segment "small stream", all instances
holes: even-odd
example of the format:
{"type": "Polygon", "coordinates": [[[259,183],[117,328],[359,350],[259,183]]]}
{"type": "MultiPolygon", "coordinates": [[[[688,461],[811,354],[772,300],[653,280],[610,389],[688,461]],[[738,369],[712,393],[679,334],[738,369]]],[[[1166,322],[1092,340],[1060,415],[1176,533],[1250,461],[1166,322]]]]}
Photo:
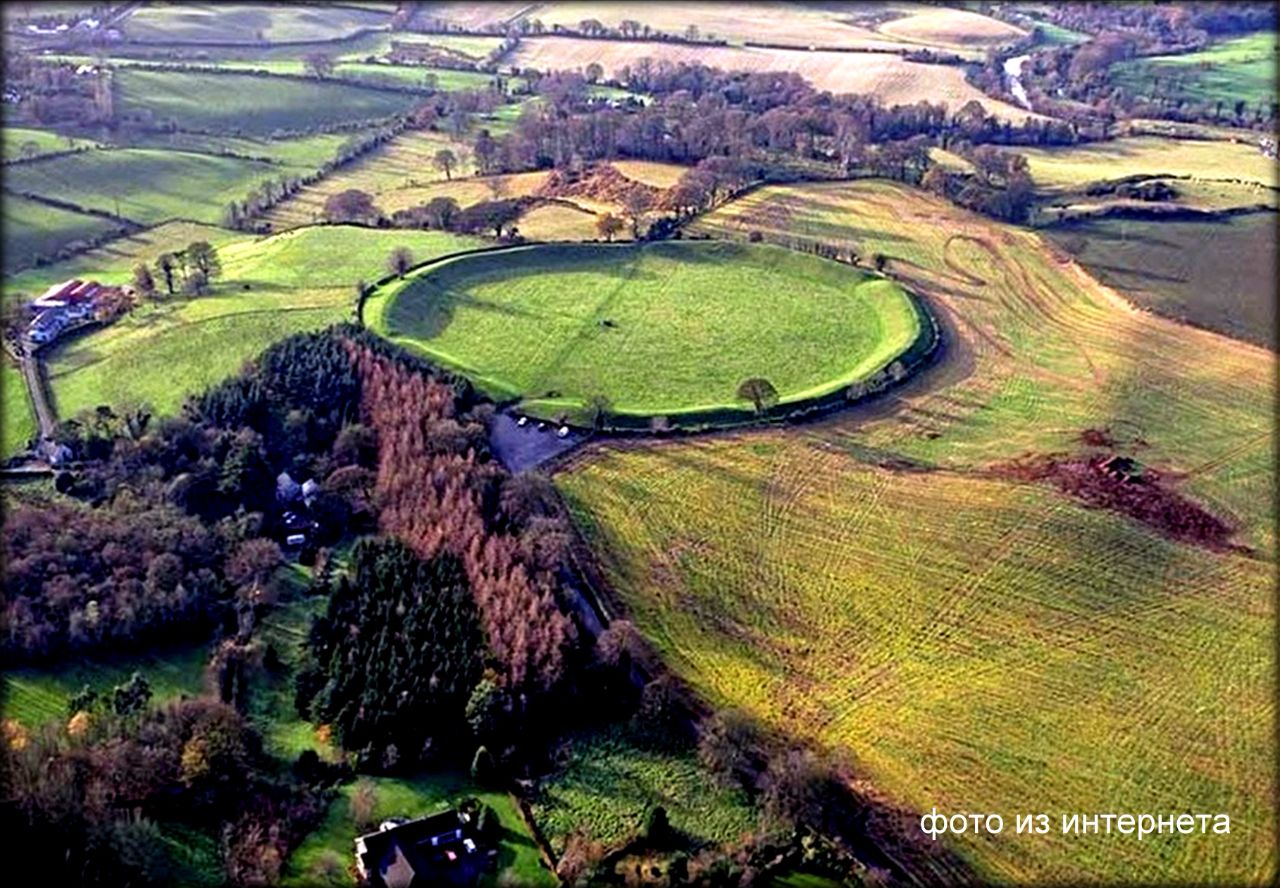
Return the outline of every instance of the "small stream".
{"type": "Polygon", "coordinates": [[[1010,58],[1004,61],[1003,66],[1004,73],[1008,79],[1009,90],[1017,100],[1024,108],[1031,109],[1031,105],[1021,79],[1023,69],[1030,56],[1025,54],[1020,56],[1010,58]]]}

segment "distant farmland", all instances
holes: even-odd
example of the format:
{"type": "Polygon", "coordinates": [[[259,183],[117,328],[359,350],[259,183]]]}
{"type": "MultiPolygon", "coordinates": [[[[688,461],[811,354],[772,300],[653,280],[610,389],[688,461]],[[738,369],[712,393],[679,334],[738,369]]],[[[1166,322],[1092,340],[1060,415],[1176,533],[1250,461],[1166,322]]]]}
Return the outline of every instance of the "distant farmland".
{"type": "Polygon", "coordinates": [[[907,14],[899,18],[890,19],[878,28],[882,34],[905,41],[946,48],[983,48],[1011,42],[1025,36],[1025,31],[999,20],[962,9],[934,8],[907,14]]]}
{"type": "Polygon", "coordinates": [[[706,46],[672,43],[542,37],[525,39],[509,60],[511,64],[543,70],[580,69],[591,63],[600,63],[609,77],[625,66],[635,67],[642,58],[701,64],[728,70],[796,72],[814,84],[816,88],[837,93],[860,93],[878,96],[885,105],[912,104],[920,101],[945,102],[954,113],[970,100],[977,100],[993,114],[1019,122],[1031,113],[991,98],[966,82],[962,67],[911,63],[894,54],[833,52],[706,46]]]}
{"type": "Polygon", "coordinates": [[[191,42],[285,43],[326,40],[341,37],[365,28],[385,28],[390,20],[387,12],[341,5],[334,5],[321,9],[288,4],[171,4],[162,6],[146,6],[132,13],[125,22],[125,35],[129,40],[154,43],[191,42]]]}
{"type": "Polygon", "coordinates": [[[1265,120],[1268,106],[1274,104],[1278,38],[1276,32],[1260,32],[1215,43],[1198,52],[1177,55],[1155,56],[1119,63],[1112,70],[1113,79],[1134,94],[1172,102],[1190,101],[1211,105],[1221,102],[1224,116],[1233,116],[1237,102],[1242,102],[1248,116],[1261,107],[1265,120]]]}
{"type": "Polygon", "coordinates": [[[152,149],[124,149],[81,153],[16,166],[6,172],[7,188],[56,199],[87,208],[112,213],[142,224],[152,224],[176,218],[215,223],[221,219],[227,203],[239,198],[266,178],[277,178],[284,172],[271,164],[238,158],[152,149]]]}
{"type": "Polygon", "coordinates": [[[1072,189],[1094,182],[1141,175],[1187,177],[1203,179],[1239,179],[1275,188],[1280,181],[1275,160],[1267,157],[1259,150],[1256,141],[1234,142],[1222,140],[1185,140],[1148,136],[1117,139],[1107,142],[1052,148],[1017,148],[1018,153],[1026,155],[1032,177],[1038,187],[1050,189],[1072,189]]]}
{"type": "MultiPolygon", "coordinates": [[[[93,215],[71,211],[13,195],[5,194],[3,207],[4,269],[6,273],[27,266],[38,256],[46,256],[67,245],[110,232],[119,227],[111,220],[93,215]]],[[[10,173],[5,176],[11,187],[15,177],[10,173]]]]}
{"type": "Polygon", "coordinates": [[[1118,219],[1099,219],[1048,229],[1046,235],[1097,275],[1138,304],[1165,315],[1274,349],[1276,345],[1277,218],[1274,213],[1262,212],[1210,221],[1170,221],[1148,222],[1118,219]]]}
{"type": "Polygon", "coordinates": [[[181,129],[228,134],[268,135],[278,130],[298,130],[363,120],[382,119],[409,109],[415,98],[409,94],[339,83],[266,76],[177,71],[127,66],[118,69],[116,76],[121,96],[118,109],[124,114],[142,114],[159,123],[172,120],[181,129]]]}

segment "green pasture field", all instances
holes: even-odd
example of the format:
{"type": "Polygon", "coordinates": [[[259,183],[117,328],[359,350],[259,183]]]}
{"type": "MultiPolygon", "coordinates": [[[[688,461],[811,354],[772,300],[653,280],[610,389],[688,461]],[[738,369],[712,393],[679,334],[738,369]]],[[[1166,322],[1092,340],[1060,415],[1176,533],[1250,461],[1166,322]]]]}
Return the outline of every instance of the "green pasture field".
{"type": "Polygon", "coordinates": [[[921,334],[920,318],[900,287],[837,263],[768,246],[668,242],[645,245],[572,245],[525,247],[450,260],[388,285],[370,301],[366,322],[392,339],[464,373],[498,397],[523,397],[525,408],[543,415],[579,408],[591,397],[605,395],[615,411],[636,414],[670,414],[722,406],[739,407],[737,385],[749,377],[769,378],[785,403],[818,397],[875,373],[901,355],[921,334]]]}
{"type": "Polygon", "coordinates": [[[24,127],[6,127],[0,130],[0,139],[3,143],[3,159],[7,163],[24,157],[24,147],[29,143],[36,145],[35,156],[81,148],[90,147],[95,144],[90,140],[63,136],[53,131],[24,127]]]}
{"type": "Polygon", "coordinates": [[[215,154],[227,151],[253,158],[266,158],[275,164],[275,168],[264,168],[264,178],[312,172],[335,157],[340,147],[356,138],[358,134],[343,132],[320,133],[312,135],[280,139],[212,135],[180,132],[151,132],[136,134],[124,147],[160,148],[183,152],[215,154]]]}
{"type": "Polygon", "coordinates": [[[945,349],[938,362],[889,399],[795,429],[597,449],[556,478],[576,521],[602,562],[610,594],[681,677],[713,704],[743,707],[771,726],[851,753],[863,780],[907,810],[1021,812],[1222,811],[1231,814],[1231,835],[1163,836],[1125,843],[1112,834],[946,838],[980,882],[1265,882],[1276,863],[1274,778],[1274,353],[1134,309],[1037,234],[988,220],[904,185],[864,182],[765,187],[713,212],[692,226],[695,234],[852,240],[863,254],[884,253],[890,274],[923,298],[943,325],[945,349]],[[994,467],[1029,455],[1089,453],[1080,436],[1089,428],[1109,430],[1118,450],[1175,477],[1178,491],[1231,522],[1241,550],[1217,551],[1171,541],[1124,515],[1083,506],[1047,485],[1010,480],[994,467]]]}
{"type": "Polygon", "coordinates": [[[167,4],[158,6],[145,6],[135,11],[125,20],[124,33],[127,40],[147,43],[194,42],[231,43],[282,43],[333,40],[367,28],[386,28],[389,18],[386,12],[341,5],[329,5],[323,8],[291,4],[167,4]]]}
{"type": "Polygon", "coordinates": [[[66,721],[70,715],[67,711],[68,699],[88,684],[101,694],[109,694],[112,688],[128,680],[134,671],[141,672],[151,685],[155,703],[173,699],[183,694],[196,695],[202,692],[204,671],[211,652],[205,644],[189,644],[176,647],[148,649],[144,654],[108,658],[74,657],[62,663],[47,667],[7,668],[3,676],[3,695],[0,699],[0,714],[32,729],[50,721],[66,721]]]}
{"type": "MultiPolygon", "coordinates": [[[[470,797],[475,797],[495,810],[502,827],[496,872],[486,873],[479,882],[481,888],[516,885],[526,888],[553,888],[559,881],[542,864],[538,848],[512,797],[505,793],[480,789],[457,772],[434,772],[410,778],[372,777],[376,795],[374,823],[392,816],[415,817],[432,813],[470,797]]],[[[342,786],[325,819],[287,859],[281,879],[283,888],[356,888],[353,873],[348,873],[353,837],[358,833],[349,808],[356,784],[350,783],[342,786]],[[341,862],[337,872],[329,872],[322,861],[335,854],[341,862]]]]}
{"type": "Polygon", "coordinates": [[[569,837],[577,831],[609,847],[630,839],[642,831],[648,811],[657,804],[665,808],[672,826],[694,846],[733,842],[756,830],[762,815],[739,790],[724,788],[702,767],[693,751],[657,748],[634,736],[629,729],[615,727],[575,737],[569,741],[566,762],[550,777],[542,781],[531,806],[536,821],[556,854],[562,853],[569,837]]]}
{"type": "Polygon", "coordinates": [[[1184,140],[1152,136],[1137,136],[1096,143],[1050,148],[1019,148],[1017,152],[1026,156],[1032,178],[1038,188],[1053,191],[1070,190],[1096,182],[1114,180],[1138,175],[1188,177],[1199,179],[1237,179],[1275,188],[1280,182],[1275,161],[1262,154],[1256,142],[1217,140],[1184,140]]]}
{"type": "MultiPolygon", "coordinates": [[[[3,266],[6,274],[30,264],[36,257],[51,254],[73,242],[101,235],[119,227],[116,223],[104,218],[48,205],[11,194],[5,194],[3,201],[3,266]]],[[[30,168],[37,165],[25,165],[6,171],[6,181],[10,188],[20,178],[19,171],[24,167],[30,168]]],[[[41,163],[56,163],[56,159],[41,163]]]]}
{"type": "Polygon", "coordinates": [[[1097,219],[1049,229],[1045,234],[1107,283],[1121,290],[1133,302],[1164,315],[1270,348],[1276,349],[1277,216],[1269,211],[1206,221],[1146,221],[1115,219],[1097,219]]]}
{"type": "Polygon", "coordinates": [[[1259,32],[1213,44],[1198,52],[1184,54],[1150,57],[1117,63],[1111,70],[1111,80],[1133,93],[1159,99],[1194,102],[1211,106],[1221,101],[1224,113],[1233,114],[1236,101],[1244,101],[1248,115],[1261,106],[1265,117],[1267,107],[1274,102],[1277,64],[1277,34],[1273,32],[1259,32]]]}
{"type": "MultiPolygon", "coordinates": [[[[15,166],[6,171],[6,186],[12,190],[31,193],[114,214],[148,226],[175,218],[212,223],[219,222],[229,201],[239,199],[266,178],[277,178],[284,172],[273,164],[230,157],[155,149],[122,149],[81,153],[15,166]]],[[[111,226],[108,220],[93,220],[98,229],[111,226]]],[[[11,197],[6,196],[6,213],[10,212],[11,197]]]]}
{"type": "Polygon", "coordinates": [[[412,94],[317,80],[300,80],[245,74],[175,71],[128,65],[117,70],[116,79],[121,96],[117,108],[123,114],[148,114],[156,122],[173,121],[179,129],[216,133],[268,135],[277,130],[298,130],[368,120],[383,119],[408,110],[416,100],[412,94]]]}
{"type": "MultiPolygon", "coordinates": [[[[387,256],[394,247],[407,245],[419,261],[474,246],[478,240],[439,232],[381,230],[342,226],[322,226],[259,239],[241,236],[218,247],[223,273],[208,296],[147,304],[109,326],[70,338],[54,347],[48,355],[48,370],[59,416],[70,416],[102,404],[117,405],[147,403],[162,414],[176,411],[186,397],[238,371],[243,363],[283,336],[353,318],[356,280],[374,281],[385,274],[387,256]]],[[[95,277],[106,282],[128,280],[139,255],[120,252],[95,277]]],[[[66,268],[55,266],[16,282],[34,291],[40,280],[63,279],[87,267],[83,260],[66,268]]],[[[187,241],[165,237],[162,249],[182,249],[187,241]]],[[[150,257],[157,246],[154,242],[139,243],[137,253],[150,257]]]]}
{"type": "Polygon", "coordinates": [[[0,416],[0,460],[21,450],[37,433],[36,419],[27,392],[24,378],[17,364],[6,354],[0,361],[0,402],[4,406],[0,416]]]}

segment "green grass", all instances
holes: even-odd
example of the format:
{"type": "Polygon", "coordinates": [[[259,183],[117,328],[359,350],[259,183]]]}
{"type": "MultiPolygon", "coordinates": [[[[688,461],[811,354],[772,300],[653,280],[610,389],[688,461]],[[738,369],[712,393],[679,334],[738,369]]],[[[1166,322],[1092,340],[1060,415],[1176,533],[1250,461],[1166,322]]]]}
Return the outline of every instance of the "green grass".
{"type": "MultiPolygon", "coordinates": [[[[176,411],[186,397],[238,371],[243,363],[275,340],[300,331],[320,328],[353,317],[355,280],[375,280],[385,273],[386,257],[395,246],[405,245],[421,260],[472,246],[476,240],[437,232],[380,230],[326,225],[259,239],[241,236],[218,247],[224,272],[211,295],[144,306],[113,324],[57,345],[48,356],[50,378],[59,415],[69,416],[102,404],[147,403],[164,414],[176,411]]],[[[179,249],[187,244],[188,230],[168,241],[139,243],[135,254],[114,256],[103,281],[126,279],[139,256],[150,256],[156,248],[179,249]]],[[[77,262],[66,268],[43,269],[44,279],[63,279],[85,265],[77,262]]]]}
{"type": "Polygon", "coordinates": [[[389,17],[385,12],[357,9],[350,6],[311,7],[286,4],[168,4],[157,6],[146,6],[132,13],[124,25],[124,35],[131,41],[154,43],[182,42],[279,43],[328,40],[350,34],[363,28],[387,26],[389,17]]]}
{"type": "Polygon", "coordinates": [[[1100,279],[1124,292],[1133,302],[1161,314],[1274,349],[1276,345],[1276,214],[1263,212],[1206,221],[1144,221],[1117,219],[1097,219],[1048,230],[1047,235],[1093,271],[1100,279]]]}
{"type": "Polygon", "coordinates": [[[1277,33],[1259,32],[1213,44],[1198,52],[1186,54],[1148,57],[1116,64],[1111,70],[1112,80],[1136,95],[1175,102],[1189,101],[1211,107],[1220,101],[1227,116],[1233,114],[1235,102],[1244,100],[1249,116],[1260,106],[1265,119],[1268,106],[1275,101],[1275,86],[1277,55],[1277,33]]]}
{"type": "Polygon", "coordinates": [[[36,420],[21,371],[7,353],[0,361],[0,400],[3,404],[3,411],[0,415],[0,460],[20,451],[37,433],[36,420]]]}
{"type": "Polygon", "coordinates": [[[281,172],[275,165],[242,159],[154,149],[126,149],[81,153],[13,167],[6,171],[7,188],[61,200],[91,209],[115,213],[145,225],[177,218],[213,223],[219,222],[229,201],[239,199],[266,178],[279,178],[281,172]]]}
{"type": "Polygon", "coordinates": [[[1233,142],[1222,140],[1186,140],[1149,136],[1138,136],[1076,146],[1018,149],[1026,156],[1032,178],[1038,188],[1056,191],[1078,188],[1094,182],[1137,176],[1181,176],[1207,180],[1237,179],[1275,188],[1279,183],[1276,164],[1259,151],[1256,142],[1233,142]]]}
{"type": "Polygon", "coordinates": [[[579,831],[607,846],[619,844],[642,832],[647,812],[656,805],[664,806],[673,827],[696,846],[736,841],[756,829],[761,815],[741,792],[720,787],[712,776],[700,765],[694,752],[650,748],[637,740],[624,728],[611,728],[571,739],[566,763],[540,785],[539,793],[532,806],[535,818],[556,853],[562,853],[568,836],[579,831]]]}
{"type": "MultiPolygon", "coordinates": [[[[525,888],[552,888],[558,883],[552,873],[542,866],[537,847],[512,798],[505,793],[481,790],[460,774],[452,772],[437,772],[410,778],[371,777],[376,789],[375,821],[394,816],[414,817],[432,813],[473,796],[494,809],[503,828],[496,872],[484,875],[479,884],[485,888],[501,885],[518,885],[525,888]]],[[[356,784],[348,784],[342,788],[323,822],[287,859],[281,883],[286,888],[351,888],[356,884],[345,871],[351,859],[353,841],[358,832],[350,813],[350,800],[356,784]],[[326,879],[318,874],[317,865],[326,852],[336,853],[343,863],[344,871],[338,878],[326,879]]]]}
{"type": "MultiPolygon", "coordinates": [[[[313,749],[328,759],[335,755],[334,748],[317,737],[315,725],[302,719],[297,713],[294,704],[294,677],[301,658],[311,620],[324,612],[325,599],[319,596],[303,597],[294,590],[294,599],[275,608],[263,621],[257,637],[275,648],[284,667],[279,675],[269,676],[255,688],[251,698],[249,715],[262,734],[266,751],[283,761],[292,762],[306,749],[313,749]]],[[[285,571],[296,574],[306,573],[306,577],[298,576],[294,585],[309,581],[309,572],[299,565],[291,565],[285,571]]]]}
{"type": "MultiPolygon", "coordinates": [[[[118,226],[110,220],[51,206],[7,193],[3,199],[3,266],[6,274],[31,264],[37,257],[48,256],[69,245],[110,231],[118,226]]],[[[6,172],[8,187],[16,187],[14,183],[23,178],[17,173],[24,167],[31,168],[41,164],[23,165],[6,172]]],[[[57,159],[41,163],[58,163],[57,159]]]]}
{"type": "Polygon", "coordinates": [[[1090,39],[1088,34],[1071,30],[1045,21],[1035,23],[1043,35],[1043,46],[1056,46],[1073,45],[1086,42],[1090,39]]]}
{"type": "Polygon", "coordinates": [[[673,242],[643,246],[601,245],[527,247],[453,260],[389,285],[370,305],[366,322],[390,337],[462,371],[494,394],[525,397],[528,408],[548,412],[574,408],[596,394],[604,394],[618,412],[664,414],[724,406],[742,406],[735,396],[740,381],[757,375],[771,380],[784,402],[815,397],[873,374],[903,352],[920,334],[919,319],[910,301],[897,286],[836,263],[767,246],[673,242]]]}
{"type": "Polygon", "coordinates": [[[927,298],[945,324],[942,364],[891,400],[799,429],[601,449],[556,479],[623,609],[678,674],[714,705],[741,706],[771,726],[849,752],[869,785],[909,810],[1023,812],[1222,810],[1231,814],[1231,836],[1159,836],[1126,843],[1113,835],[948,838],[981,883],[1120,882],[1265,883],[1275,865],[1273,765],[1275,578],[1274,354],[1133,309],[1033,233],[1001,225],[901,185],[863,182],[768,187],[700,219],[694,232],[745,238],[752,229],[795,238],[846,239],[889,257],[889,270],[927,298]],[[1083,507],[1050,487],[1007,480],[990,468],[1023,455],[1080,452],[1083,429],[1109,427],[1124,451],[1176,478],[1179,491],[1234,522],[1245,552],[1217,552],[1169,541],[1124,515],[1083,507]]]}
{"type": "Polygon", "coordinates": [[[135,671],[141,672],[151,684],[155,703],[175,698],[182,694],[196,695],[202,692],[204,671],[210,652],[206,644],[190,644],[171,648],[151,648],[145,654],[103,658],[75,658],[67,662],[40,668],[8,668],[3,675],[3,718],[11,718],[28,727],[35,727],[50,721],[67,721],[67,700],[88,684],[101,694],[128,680],[135,671]]]}
{"type": "Polygon", "coordinates": [[[66,137],[52,131],[22,127],[4,127],[0,133],[3,143],[3,156],[5,163],[27,156],[23,148],[29,143],[36,145],[34,156],[93,146],[93,142],[89,140],[66,137]]]}
{"type": "Polygon", "coordinates": [[[117,87],[122,95],[117,108],[123,114],[144,114],[158,122],[173,121],[179,128],[204,132],[267,135],[277,130],[295,130],[383,118],[409,110],[416,98],[410,94],[330,82],[234,74],[170,71],[131,66],[117,70],[117,87]]]}

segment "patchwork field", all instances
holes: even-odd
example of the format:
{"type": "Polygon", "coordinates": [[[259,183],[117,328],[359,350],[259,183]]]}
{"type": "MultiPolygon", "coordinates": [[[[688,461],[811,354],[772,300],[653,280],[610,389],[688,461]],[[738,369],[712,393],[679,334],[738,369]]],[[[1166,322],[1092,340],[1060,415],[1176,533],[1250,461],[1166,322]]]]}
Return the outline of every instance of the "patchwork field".
{"type": "Polygon", "coordinates": [[[1021,29],[1000,20],[962,9],[942,8],[929,8],[889,20],[877,29],[883,34],[901,41],[945,48],[985,48],[1011,42],[1025,35],[1021,29]]]}
{"type": "Polygon", "coordinates": [[[1002,836],[951,840],[980,880],[1135,880],[1260,881],[1275,865],[1272,733],[1276,681],[1272,659],[1274,530],[1273,353],[1134,310],[1033,234],[991,222],[899,185],[859,183],[766,188],[711,214],[696,230],[737,238],[753,228],[792,237],[847,238],[889,257],[890,272],[924,295],[944,325],[943,362],[881,403],[785,434],[761,432],[711,440],[600,449],[557,478],[583,531],[599,553],[616,599],[680,674],[715,703],[745,707],[772,724],[851,751],[869,783],[909,809],[1061,814],[1082,811],[1225,811],[1232,816],[1231,836],[1149,836],[1141,843],[1104,836],[1002,836]],[[1108,428],[1118,450],[1175,475],[1178,490],[1231,521],[1248,552],[1217,552],[1169,540],[1124,514],[1085,507],[1046,485],[1018,481],[992,467],[1027,455],[1080,452],[1087,428],[1108,428]]]}
{"type": "Polygon", "coordinates": [[[1101,280],[1122,291],[1130,300],[1157,313],[1274,349],[1276,345],[1277,220],[1274,213],[1256,213],[1210,221],[1171,221],[1149,222],[1104,218],[1047,230],[1046,236],[1092,271],[1101,280]]]}
{"type": "Polygon", "coordinates": [[[333,5],[323,9],[284,4],[170,4],[159,6],[145,6],[133,12],[125,22],[124,35],[131,41],[158,43],[188,42],[235,43],[283,43],[327,40],[341,37],[368,28],[386,28],[389,18],[388,12],[347,5],[333,5]]]}
{"type": "Polygon", "coordinates": [[[605,396],[617,413],[671,415],[711,409],[750,409],[736,394],[740,382],[754,376],[769,379],[783,404],[818,397],[873,375],[907,350],[921,334],[922,323],[914,306],[898,287],[841,264],[773,247],[667,242],[642,245],[526,247],[451,260],[384,287],[366,307],[366,323],[390,338],[464,372],[498,397],[524,397],[523,407],[544,416],[577,409],[594,396],[605,396]]]}
{"type": "MultiPolygon", "coordinates": [[[[243,362],[274,341],[295,332],[318,328],[352,317],[356,280],[372,281],[385,274],[386,259],[393,247],[407,245],[419,261],[474,245],[477,240],[436,232],[404,231],[325,226],[258,239],[241,236],[223,239],[218,249],[224,271],[210,296],[144,306],[112,325],[66,341],[50,352],[48,368],[59,415],[69,416],[98,405],[148,403],[161,413],[173,412],[188,395],[237,371],[243,362]]],[[[61,279],[90,270],[103,282],[127,281],[134,263],[158,250],[180,248],[187,242],[172,231],[151,239],[113,245],[111,252],[99,251],[105,262],[95,266],[91,256],[18,278],[9,285],[33,293],[42,281],[61,279]]]]}
{"type": "Polygon", "coordinates": [[[1274,103],[1278,37],[1275,32],[1260,32],[1216,43],[1196,53],[1150,57],[1116,64],[1112,69],[1112,80],[1135,94],[1176,102],[1187,101],[1211,105],[1221,102],[1225,114],[1231,115],[1237,102],[1242,102],[1249,115],[1261,107],[1265,119],[1268,107],[1274,103]]]}
{"type": "Polygon", "coordinates": [[[228,73],[186,72],[127,65],[117,70],[116,79],[120,94],[119,113],[145,115],[157,122],[172,121],[179,129],[224,134],[268,135],[278,130],[296,130],[384,118],[409,110],[416,98],[411,94],[340,83],[228,73]]]}
{"type": "Polygon", "coordinates": [[[920,101],[945,102],[954,112],[970,100],[977,100],[992,114],[1019,122],[1031,113],[991,98],[966,82],[961,67],[911,63],[894,54],[834,52],[706,46],[666,43],[544,37],[526,38],[508,60],[511,64],[540,70],[579,69],[594,62],[600,64],[608,76],[615,76],[620,68],[634,66],[643,58],[674,63],[701,63],[726,70],[761,71],[794,71],[810,81],[816,88],[837,93],[875,94],[886,105],[913,104],[920,101]]]}
{"type": "MultiPolygon", "coordinates": [[[[6,187],[15,191],[31,193],[120,216],[147,225],[178,218],[211,223],[220,221],[227,203],[239,199],[266,178],[277,178],[284,172],[274,164],[231,157],[153,149],[123,149],[75,154],[14,166],[6,171],[6,187]],[[147,182],[147,188],[136,187],[136,182],[147,182]]],[[[111,226],[109,220],[92,220],[95,230],[111,226]]]]}
{"type": "Polygon", "coordinates": [[[1280,173],[1274,160],[1265,156],[1257,147],[1256,137],[1250,142],[1188,140],[1143,136],[1060,148],[1018,148],[1017,152],[1026,156],[1032,177],[1038,188],[1058,190],[1078,188],[1093,182],[1118,179],[1137,175],[1188,177],[1195,179],[1221,180],[1232,179],[1253,182],[1273,188],[1280,184],[1280,173]]]}
{"type": "MultiPolygon", "coordinates": [[[[53,255],[58,250],[70,244],[107,233],[118,227],[113,221],[96,216],[72,211],[6,193],[3,203],[3,267],[6,274],[30,265],[36,257],[53,255]]],[[[11,188],[18,177],[8,172],[6,178],[11,188]]]]}
{"type": "Polygon", "coordinates": [[[442,149],[450,149],[459,159],[455,177],[473,172],[469,146],[442,133],[414,129],[404,133],[379,148],[312,185],[304,187],[297,194],[273,208],[265,218],[277,231],[310,224],[322,219],[325,201],[331,196],[350,189],[362,190],[373,196],[375,205],[385,212],[391,212],[394,207],[403,206],[398,195],[445,180],[445,173],[434,166],[434,155],[442,149]]]}

